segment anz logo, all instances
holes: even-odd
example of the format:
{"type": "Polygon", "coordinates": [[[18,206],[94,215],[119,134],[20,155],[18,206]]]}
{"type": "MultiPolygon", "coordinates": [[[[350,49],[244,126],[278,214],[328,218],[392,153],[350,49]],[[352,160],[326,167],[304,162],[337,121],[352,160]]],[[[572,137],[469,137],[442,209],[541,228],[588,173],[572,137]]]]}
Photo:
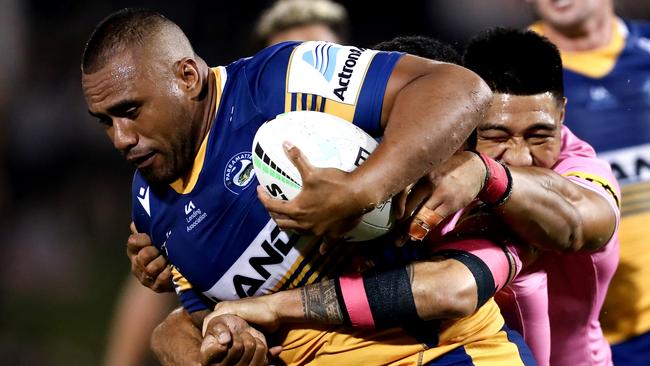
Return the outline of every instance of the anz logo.
{"type": "Polygon", "coordinates": [[[283,273],[274,273],[281,277],[285,275],[285,266],[281,266],[287,256],[300,236],[294,235],[290,237],[281,234],[280,228],[276,226],[271,231],[269,237],[261,242],[260,246],[262,250],[255,253],[247,260],[250,267],[246,269],[246,274],[241,273],[237,274],[232,277],[233,285],[238,296],[242,298],[254,295],[272,275],[272,272],[280,271],[283,273]]]}

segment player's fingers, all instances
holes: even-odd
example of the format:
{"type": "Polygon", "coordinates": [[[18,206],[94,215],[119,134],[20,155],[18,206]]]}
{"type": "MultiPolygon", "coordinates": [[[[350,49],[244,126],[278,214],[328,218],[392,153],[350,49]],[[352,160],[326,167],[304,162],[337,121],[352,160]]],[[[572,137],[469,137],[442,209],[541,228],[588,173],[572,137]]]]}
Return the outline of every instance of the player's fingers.
{"type": "Polygon", "coordinates": [[[132,221],[129,226],[131,233],[132,234],[138,234],[138,231],[136,227],[134,222],[132,221]]]}
{"type": "Polygon", "coordinates": [[[271,215],[282,215],[291,216],[292,209],[289,201],[279,199],[275,199],[270,196],[263,186],[257,186],[257,192],[258,198],[262,204],[271,215]]]}
{"type": "Polygon", "coordinates": [[[412,240],[420,240],[424,239],[431,229],[435,228],[440,222],[444,220],[444,216],[440,215],[434,210],[430,208],[425,205],[423,205],[418,211],[409,226],[409,235],[412,240]]]}
{"type": "Polygon", "coordinates": [[[226,365],[230,365],[237,364],[238,360],[242,358],[244,351],[241,334],[231,333],[232,339],[229,345],[229,347],[226,355],[221,362],[221,364],[226,365]]]}
{"type": "Polygon", "coordinates": [[[127,242],[127,254],[136,254],[143,248],[149,246],[153,246],[151,241],[148,235],[140,233],[135,233],[137,234],[132,234],[128,237],[127,242]]]}
{"type": "Polygon", "coordinates": [[[166,267],[167,265],[167,260],[161,255],[159,255],[159,256],[155,258],[146,265],[145,269],[145,273],[154,278],[158,277],[166,267]]]}
{"type": "Polygon", "coordinates": [[[135,258],[139,265],[145,268],[149,265],[148,264],[161,255],[157,248],[153,246],[148,246],[141,249],[137,254],[135,258]]]}
{"type": "Polygon", "coordinates": [[[173,290],[172,276],[171,271],[171,266],[166,266],[164,270],[156,277],[151,289],[159,293],[165,292],[169,292],[173,290]]]}
{"type": "Polygon", "coordinates": [[[288,141],[283,142],[283,146],[285,153],[289,159],[297,169],[304,183],[306,178],[308,178],[312,171],[313,167],[308,160],[302,153],[299,148],[294,145],[288,141]]]}
{"type": "Polygon", "coordinates": [[[307,230],[303,225],[292,219],[276,219],[275,221],[276,223],[282,230],[287,231],[292,230],[298,232],[304,232],[307,230]]]}
{"type": "Polygon", "coordinates": [[[217,338],[213,334],[209,334],[203,338],[202,343],[200,349],[200,359],[201,365],[207,366],[208,365],[219,362],[226,357],[228,350],[228,345],[220,343],[217,338]]]}
{"type": "Polygon", "coordinates": [[[281,352],[282,350],[282,346],[276,346],[269,348],[268,353],[270,357],[270,358],[274,358],[278,356],[281,352]]]}
{"type": "Polygon", "coordinates": [[[266,344],[259,339],[254,338],[255,343],[255,347],[253,355],[249,363],[252,366],[262,366],[268,364],[267,357],[268,353],[267,349],[266,344]]]}
{"type": "Polygon", "coordinates": [[[258,344],[255,339],[250,333],[246,332],[240,333],[240,338],[242,346],[242,350],[239,358],[236,363],[237,366],[243,366],[250,365],[251,361],[254,356],[256,352],[256,348],[258,344]]]}

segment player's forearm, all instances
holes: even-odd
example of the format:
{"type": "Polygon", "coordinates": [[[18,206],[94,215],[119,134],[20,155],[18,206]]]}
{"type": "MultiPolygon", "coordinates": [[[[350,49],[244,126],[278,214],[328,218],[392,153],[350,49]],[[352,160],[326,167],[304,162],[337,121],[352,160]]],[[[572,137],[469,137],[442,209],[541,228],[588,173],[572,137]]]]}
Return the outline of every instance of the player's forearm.
{"type": "Polygon", "coordinates": [[[507,202],[497,210],[511,229],[526,242],[544,249],[567,250],[594,249],[606,244],[614,230],[615,218],[612,211],[604,199],[596,194],[577,185],[548,169],[532,167],[510,167],[513,182],[511,195],[507,202]]]}
{"type": "MultiPolygon", "coordinates": [[[[364,164],[352,173],[355,184],[363,194],[369,195],[367,200],[374,203],[381,202],[400,191],[407,185],[415,181],[450,157],[464,142],[479,122],[491,98],[491,92],[481,79],[469,71],[458,66],[446,64],[435,64],[427,68],[426,72],[402,86],[391,101],[386,96],[383,117],[387,117],[385,130],[382,142],[364,164]],[[369,191],[366,187],[374,187],[369,191]]],[[[413,60],[405,56],[391,76],[391,81],[400,79],[398,74],[409,67],[413,60]]],[[[390,94],[391,83],[385,93],[390,94]]]]}
{"type": "MultiPolygon", "coordinates": [[[[202,342],[201,329],[194,325],[192,318],[184,309],[180,308],[173,311],[154,331],[151,338],[151,347],[162,365],[168,366],[195,365],[200,365],[200,349],[202,342]]],[[[204,317],[207,312],[203,312],[204,317]]]]}
{"type": "Polygon", "coordinates": [[[466,266],[455,260],[447,260],[419,262],[389,273],[381,272],[369,277],[349,277],[333,280],[271,295],[280,322],[284,323],[288,322],[326,324],[349,324],[353,326],[380,328],[408,324],[413,321],[462,317],[473,313],[477,304],[477,288],[473,275],[466,266]]]}

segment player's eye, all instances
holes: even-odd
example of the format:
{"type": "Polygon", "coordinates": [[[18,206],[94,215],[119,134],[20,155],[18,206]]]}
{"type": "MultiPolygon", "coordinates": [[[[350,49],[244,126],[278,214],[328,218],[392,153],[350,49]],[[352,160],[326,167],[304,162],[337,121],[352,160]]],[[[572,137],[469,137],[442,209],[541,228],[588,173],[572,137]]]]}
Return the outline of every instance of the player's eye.
{"type": "Polygon", "coordinates": [[[103,117],[97,117],[99,123],[107,127],[111,127],[113,123],[112,124],[112,119],[109,117],[101,116],[103,117]]]}

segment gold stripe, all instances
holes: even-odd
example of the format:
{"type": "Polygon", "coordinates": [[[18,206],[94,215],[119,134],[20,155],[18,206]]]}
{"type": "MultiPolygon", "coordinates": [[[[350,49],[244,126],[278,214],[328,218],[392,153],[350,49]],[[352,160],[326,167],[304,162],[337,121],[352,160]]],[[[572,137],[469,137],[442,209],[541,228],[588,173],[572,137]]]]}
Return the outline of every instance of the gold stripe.
{"type": "Polygon", "coordinates": [[[316,111],[320,111],[323,101],[323,97],[318,95],[316,97],[316,111]]]}
{"type": "Polygon", "coordinates": [[[307,94],[306,101],[306,106],[305,110],[309,111],[310,109],[311,111],[312,103],[313,94],[307,94]]]}
{"type": "MultiPolygon", "coordinates": [[[[191,169],[189,178],[186,180],[181,177],[170,184],[171,188],[179,194],[188,194],[193,190],[197,182],[205,160],[205,155],[210,132],[209,130],[202,142],[195,158],[191,169]]],[[[221,76],[216,67],[211,69],[215,76],[215,91],[217,95],[215,99],[215,117],[216,117],[222,96],[221,83],[221,76]]]]}
{"type": "MultiPolygon", "coordinates": [[[[615,66],[618,58],[625,46],[625,37],[620,30],[621,21],[618,17],[612,20],[612,34],[610,42],[605,46],[595,50],[572,52],[559,50],[560,52],[564,68],[587,76],[593,78],[600,78],[608,74],[615,66]]],[[[544,26],[543,22],[537,22],[530,26],[530,29],[541,35],[545,35],[544,26]]]]}
{"type": "Polygon", "coordinates": [[[592,182],[599,184],[603,189],[613,197],[619,209],[621,205],[620,199],[617,193],[614,189],[614,186],[610,184],[607,180],[599,176],[592,174],[581,172],[568,172],[563,174],[563,176],[572,176],[576,177],[592,182]]]}
{"type": "Polygon", "coordinates": [[[506,332],[502,330],[490,338],[490,344],[481,344],[481,342],[472,342],[464,346],[465,351],[472,359],[474,366],[502,366],[500,365],[524,366],[524,363],[520,356],[517,345],[509,341],[506,332]]]}
{"type": "Polygon", "coordinates": [[[325,107],[324,112],[330,114],[335,115],[348,121],[352,122],[354,117],[356,105],[352,105],[341,103],[331,99],[327,99],[325,107]]]}
{"type": "Polygon", "coordinates": [[[192,287],[188,280],[182,276],[182,275],[177,269],[175,266],[172,266],[172,280],[175,287],[179,292],[183,291],[190,290],[192,287]]]}
{"type": "Polygon", "coordinates": [[[284,284],[293,274],[297,269],[305,260],[305,259],[302,253],[309,253],[315,245],[319,245],[320,243],[319,241],[314,239],[309,243],[304,246],[304,248],[300,249],[300,254],[294,263],[291,267],[286,273],[284,277],[274,286],[271,292],[277,292],[284,284]]]}

